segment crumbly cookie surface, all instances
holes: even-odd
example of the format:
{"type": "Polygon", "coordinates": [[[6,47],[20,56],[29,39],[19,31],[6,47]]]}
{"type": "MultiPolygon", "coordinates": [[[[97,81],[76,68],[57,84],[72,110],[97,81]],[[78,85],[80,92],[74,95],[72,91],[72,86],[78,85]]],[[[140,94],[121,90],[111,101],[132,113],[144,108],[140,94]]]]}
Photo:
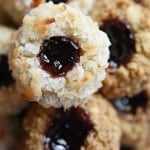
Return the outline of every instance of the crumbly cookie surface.
{"type": "MultiPolygon", "coordinates": [[[[43,0],[12,0],[14,1],[10,0],[5,0],[5,2],[2,0],[0,0],[0,2],[5,11],[11,16],[14,21],[20,25],[21,23],[22,25],[22,21],[25,14],[31,10],[31,9],[36,7],[40,5],[41,4],[48,2],[49,1],[43,0]]],[[[80,10],[84,13],[87,14],[88,12],[92,7],[93,1],[95,0],[67,0],[69,1],[62,0],[62,1],[60,0],[60,2],[51,0],[49,2],[51,1],[55,3],[59,3],[64,2],[73,7],[80,10]]]]}
{"type": "Polygon", "coordinates": [[[149,87],[144,91],[142,92],[137,94],[130,98],[128,97],[126,97],[114,100],[112,102],[118,112],[121,122],[122,134],[122,138],[121,142],[123,146],[129,147],[132,149],[139,150],[143,150],[147,149],[150,145],[150,121],[150,89],[149,87]]]}
{"type": "Polygon", "coordinates": [[[104,85],[101,91],[104,95],[110,99],[116,98],[118,97],[122,97],[126,95],[131,96],[143,90],[150,81],[150,70],[146,68],[150,68],[150,50],[149,52],[150,46],[150,20],[144,18],[150,18],[150,14],[148,9],[144,7],[129,0],[117,0],[113,1],[109,0],[96,1],[92,11],[90,12],[90,16],[96,21],[103,30],[109,32],[108,36],[112,36],[112,49],[110,52],[110,59],[109,61],[114,63],[111,64],[109,63],[109,68],[108,66],[106,78],[104,82],[104,85]],[[119,65],[117,68],[113,60],[114,59],[119,60],[119,65]],[[123,60],[121,64],[120,61],[124,56],[125,58],[127,54],[128,58],[123,60]],[[130,42],[131,42],[131,46],[128,46],[130,42]],[[130,47],[134,47],[130,50],[130,47]],[[119,30],[119,26],[121,26],[119,30]],[[117,24],[115,25],[112,24],[117,24]]]}
{"type": "MultiPolygon", "coordinates": [[[[23,25],[20,29],[18,33],[18,37],[16,41],[16,48],[12,51],[10,64],[13,71],[13,74],[16,79],[22,96],[32,101],[37,101],[45,107],[49,107],[51,105],[55,107],[60,107],[62,106],[66,108],[75,105],[75,106],[80,104],[95,92],[98,88],[103,85],[99,83],[105,78],[105,70],[107,66],[108,56],[109,58],[109,52],[108,48],[110,43],[106,34],[98,29],[97,25],[88,17],[64,4],[55,5],[52,3],[47,3],[41,5],[30,12],[24,19],[23,25]],[[46,50],[49,55],[55,53],[55,50],[49,51],[48,47],[44,49],[45,45],[52,41],[55,45],[55,42],[58,43],[57,39],[64,39],[75,45],[77,44],[79,48],[76,53],[79,53],[78,62],[74,63],[72,68],[64,73],[60,74],[56,77],[51,73],[52,69],[47,69],[48,68],[45,64],[41,63],[41,57],[39,61],[39,55],[43,49],[46,50]],[[45,69],[45,65],[47,68],[45,69]]],[[[60,59],[60,54],[64,61],[67,57],[62,55],[68,54],[65,48],[60,50],[58,55],[60,59]]],[[[73,59],[76,54],[72,56],[68,60],[73,59]]],[[[53,66],[49,65],[49,67],[53,67],[57,68],[57,65],[53,66]]],[[[71,49],[71,53],[75,52],[71,49]]],[[[56,50],[60,48],[58,46],[56,50]]],[[[58,63],[59,64],[61,60],[59,60],[58,63]]]]}
{"type": "Polygon", "coordinates": [[[12,40],[15,34],[15,31],[12,29],[8,28],[4,26],[0,26],[0,63],[0,116],[7,115],[13,115],[19,112],[24,107],[25,103],[26,102],[21,101],[19,96],[17,93],[16,89],[17,89],[15,84],[15,80],[13,78],[9,69],[8,60],[8,54],[10,50],[11,52],[12,46],[12,40]]]}
{"type": "MultiPolygon", "coordinates": [[[[118,119],[116,113],[113,108],[109,105],[109,103],[100,96],[96,95],[93,95],[87,103],[81,106],[79,107],[81,108],[76,108],[77,111],[82,110],[81,109],[85,111],[88,115],[93,126],[91,130],[88,133],[83,143],[79,149],[84,150],[90,150],[92,149],[99,150],[99,149],[104,150],[108,149],[115,150],[119,150],[120,136],[120,127],[118,119]]],[[[54,131],[49,128],[49,126],[53,125],[54,121],[57,116],[62,117],[63,112],[62,114],[60,110],[61,109],[48,108],[50,109],[45,109],[37,105],[35,105],[28,111],[27,115],[24,120],[24,128],[26,133],[25,136],[24,140],[25,142],[25,146],[24,146],[26,150],[43,150],[45,145],[44,146],[44,142],[48,141],[48,136],[46,139],[45,136],[46,132],[54,132],[54,134],[61,133],[62,136],[66,134],[65,138],[66,137],[69,137],[70,132],[74,132],[73,130],[78,133],[79,126],[74,126],[74,128],[73,129],[69,127],[69,131],[65,132],[64,131],[63,127],[61,128],[57,123],[57,129],[56,131],[54,127],[54,131]]],[[[77,142],[72,139],[68,139],[68,140],[72,140],[72,143],[77,142]]],[[[66,122],[68,122],[68,126],[70,125],[70,119],[66,122]]],[[[76,116],[72,116],[71,119],[76,118],[76,116]]],[[[69,144],[69,141],[66,141],[66,145],[69,144]]],[[[84,119],[88,118],[85,114],[84,119]]],[[[61,144],[55,145],[56,146],[60,146],[61,148],[61,144]]],[[[84,113],[82,111],[79,116],[84,113]]],[[[78,125],[77,121],[76,121],[75,125],[78,125]]],[[[80,125],[80,126],[84,127],[84,125],[80,125]]],[[[65,125],[65,120],[63,120],[65,125]]],[[[76,135],[73,136],[76,138],[76,135]]],[[[81,119],[76,119],[79,120],[81,119]]],[[[62,147],[63,149],[63,144],[62,147]]]]}

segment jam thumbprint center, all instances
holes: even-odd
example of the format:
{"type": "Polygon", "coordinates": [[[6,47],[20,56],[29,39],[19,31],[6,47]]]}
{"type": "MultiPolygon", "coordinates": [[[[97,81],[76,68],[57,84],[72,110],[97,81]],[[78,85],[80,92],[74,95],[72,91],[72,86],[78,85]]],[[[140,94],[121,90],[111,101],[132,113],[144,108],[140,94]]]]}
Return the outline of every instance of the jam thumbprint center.
{"type": "Polygon", "coordinates": [[[69,1],[67,0],[46,0],[46,2],[52,1],[54,4],[63,3],[67,3],[69,1]]]}
{"type": "Polygon", "coordinates": [[[11,74],[11,71],[9,70],[8,59],[7,55],[3,55],[5,54],[1,55],[0,56],[0,87],[4,86],[8,86],[14,82],[14,80],[11,74]]]}
{"type": "Polygon", "coordinates": [[[132,97],[126,97],[120,98],[113,100],[112,101],[113,106],[121,113],[132,113],[134,116],[136,113],[138,108],[140,108],[144,111],[146,110],[148,103],[148,97],[145,91],[144,91],[140,93],[136,95],[135,95],[132,97]]]}
{"type": "Polygon", "coordinates": [[[43,69],[49,73],[50,73],[52,77],[56,77],[65,76],[67,72],[71,70],[75,65],[77,63],[80,61],[80,48],[78,44],[70,39],[66,37],[62,36],[54,36],[47,40],[46,41],[45,39],[40,48],[40,52],[37,56],[39,59],[42,69],[43,69]]]}
{"type": "Polygon", "coordinates": [[[57,149],[64,150],[80,150],[80,147],[83,145],[86,138],[89,133],[93,128],[93,124],[92,124],[88,114],[86,111],[81,108],[77,107],[79,108],[72,108],[68,109],[65,113],[62,109],[60,112],[60,115],[53,119],[53,122],[46,132],[44,147],[45,150],[49,149],[52,150],[59,150],[57,149]]]}
{"type": "Polygon", "coordinates": [[[125,65],[129,62],[131,58],[133,53],[134,53],[135,49],[134,35],[131,29],[130,25],[125,22],[122,21],[116,18],[115,19],[111,19],[105,20],[103,24],[100,28],[105,32],[107,33],[110,40],[112,44],[110,47],[110,54],[109,65],[111,68],[115,68],[120,66],[121,65],[125,65]]]}

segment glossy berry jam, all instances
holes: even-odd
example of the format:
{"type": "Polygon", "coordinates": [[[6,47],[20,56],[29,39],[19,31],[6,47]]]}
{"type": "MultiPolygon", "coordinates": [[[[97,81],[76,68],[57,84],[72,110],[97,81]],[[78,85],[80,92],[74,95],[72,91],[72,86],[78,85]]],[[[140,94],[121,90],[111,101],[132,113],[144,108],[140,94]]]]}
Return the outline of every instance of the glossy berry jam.
{"type": "Polygon", "coordinates": [[[133,54],[135,49],[134,44],[134,36],[131,29],[130,25],[124,22],[119,20],[120,19],[108,19],[110,20],[105,20],[103,25],[101,27],[102,30],[107,33],[112,44],[110,47],[110,53],[109,66],[113,68],[119,67],[121,65],[125,65],[131,59],[132,55],[133,54]]]}
{"type": "Polygon", "coordinates": [[[80,147],[84,144],[84,140],[85,140],[89,132],[92,130],[93,126],[90,121],[88,113],[86,112],[81,108],[71,108],[65,112],[63,111],[60,112],[60,116],[59,116],[53,120],[53,122],[52,126],[49,127],[46,133],[45,141],[47,141],[44,144],[45,150],[80,150],[80,147]]]}
{"type": "Polygon", "coordinates": [[[8,61],[8,57],[5,55],[0,55],[0,87],[4,86],[8,86],[14,82],[14,80],[11,75],[11,71],[9,69],[8,61]]]}
{"type": "Polygon", "coordinates": [[[75,66],[75,64],[79,62],[80,60],[80,48],[77,43],[66,37],[62,36],[55,36],[57,37],[51,37],[49,40],[45,40],[40,48],[40,52],[37,57],[39,58],[41,66],[45,70],[49,73],[50,73],[52,77],[66,76],[64,75],[75,66]]]}
{"type": "Polygon", "coordinates": [[[124,113],[129,113],[136,114],[137,107],[138,108],[142,108],[144,112],[146,108],[148,103],[148,97],[145,92],[142,92],[134,96],[129,98],[130,97],[117,98],[119,99],[112,100],[112,102],[114,106],[119,112],[124,113]]]}
{"type": "Polygon", "coordinates": [[[120,147],[120,150],[134,150],[132,147],[123,145],[120,147]]]}
{"type": "Polygon", "coordinates": [[[63,3],[61,2],[66,3],[67,3],[68,0],[46,0],[46,2],[52,1],[54,4],[63,3]]]}

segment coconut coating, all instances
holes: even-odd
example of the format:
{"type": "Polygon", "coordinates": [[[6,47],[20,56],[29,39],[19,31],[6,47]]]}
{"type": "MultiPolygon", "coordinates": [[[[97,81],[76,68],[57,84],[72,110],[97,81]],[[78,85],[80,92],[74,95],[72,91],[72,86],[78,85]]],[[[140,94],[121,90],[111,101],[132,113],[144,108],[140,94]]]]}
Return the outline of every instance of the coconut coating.
{"type": "MultiPolygon", "coordinates": [[[[104,150],[108,149],[115,150],[119,150],[120,144],[120,124],[117,117],[116,113],[109,103],[99,95],[93,95],[87,103],[79,107],[82,108],[89,116],[90,120],[93,125],[92,129],[88,134],[80,148],[82,150],[92,150],[90,149],[100,150],[98,149],[104,150]]],[[[53,124],[53,121],[56,116],[62,116],[60,113],[59,109],[49,108],[50,109],[45,109],[37,105],[34,105],[27,113],[27,115],[24,120],[24,124],[23,125],[26,133],[24,139],[25,144],[24,148],[27,150],[43,150],[44,148],[44,140],[45,132],[49,126],[53,124]]],[[[76,130],[77,133],[76,127],[72,130],[76,130]]],[[[61,130],[60,128],[60,132],[61,134],[61,130]]],[[[62,131],[63,133],[63,128],[62,131]]],[[[70,133],[65,133],[68,134],[70,133]]]]}
{"type": "MultiPolygon", "coordinates": [[[[10,59],[11,59],[10,63],[13,74],[17,82],[21,95],[27,99],[32,101],[36,101],[46,107],[54,106],[55,107],[63,107],[67,108],[74,105],[75,106],[80,105],[83,101],[88,99],[96,90],[102,86],[102,84],[100,84],[105,77],[105,70],[107,66],[108,62],[109,52],[108,48],[110,43],[106,34],[98,29],[97,25],[88,17],[83,15],[82,13],[64,4],[56,5],[52,3],[45,3],[34,9],[24,18],[23,25],[20,29],[16,41],[16,46],[12,52],[10,59]],[[41,52],[41,47],[44,47],[46,44],[43,46],[43,42],[48,41],[55,37],[58,38],[63,37],[68,39],[72,42],[77,43],[80,50],[79,58],[80,60],[73,65],[72,69],[67,71],[64,75],[55,77],[44,69],[38,57],[41,52]]],[[[59,51],[65,54],[65,48],[59,51]]],[[[50,54],[56,50],[51,51],[46,49],[50,54]]],[[[49,69],[51,73],[51,71],[53,70],[49,69]]]]}
{"type": "MultiPolygon", "coordinates": [[[[113,50],[117,53],[121,55],[123,51],[128,45],[129,42],[131,42],[133,47],[125,56],[129,54],[129,59],[125,59],[123,63],[116,67],[110,64],[107,70],[107,74],[104,83],[104,85],[101,91],[106,98],[112,99],[125,96],[131,96],[143,90],[147,85],[150,81],[150,70],[146,68],[150,68],[150,50],[149,52],[150,46],[150,19],[144,19],[146,18],[150,18],[150,14],[148,9],[129,0],[117,0],[113,1],[109,0],[100,0],[95,2],[93,9],[90,13],[90,15],[94,20],[98,22],[100,28],[103,28],[106,20],[113,20],[117,24],[116,21],[120,21],[122,26],[123,23],[126,29],[121,31],[116,28],[117,34],[111,40],[115,42],[116,39],[119,44],[121,43],[124,47],[123,48],[113,49],[110,53],[113,54],[113,50]],[[126,36],[124,32],[131,32],[128,38],[133,38],[124,45],[126,39],[122,39],[126,36]],[[123,38],[117,38],[120,34],[123,38]]],[[[118,55],[116,60],[120,59],[118,55]]],[[[115,34],[115,31],[112,32],[115,34]]],[[[107,24],[108,26],[111,24],[107,24]]],[[[109,31],[111,35],[111,31],[109,31]]],[[[111,63],[111,56],[110,61],[111,63]]],[[[113,27],[113,22],[112,25],[113,27]]]]}
{"type": "MultiPolygon", "coordinates": [[[[8,14],[17,24],[21,25],[22,23],[22,22],[24,15],[32,9],[40,5],[41,4],[48,2],[47,0],[12,0],[14,1],[10,0],[6,0],[5,2],[2,0],[0,0],[0,3],[3,8],[8,14]]],[[[68,0],[68,1],[66,0],[66,2],[62,0],[62,2],[64,2],[73,7],[80,10],[84,13],[87,14],[88,12],[92,7],[93,1],[95,0],[68,0]]],[[[56,1],[50,0],[48,0],[54,2],[56,1]]]]}

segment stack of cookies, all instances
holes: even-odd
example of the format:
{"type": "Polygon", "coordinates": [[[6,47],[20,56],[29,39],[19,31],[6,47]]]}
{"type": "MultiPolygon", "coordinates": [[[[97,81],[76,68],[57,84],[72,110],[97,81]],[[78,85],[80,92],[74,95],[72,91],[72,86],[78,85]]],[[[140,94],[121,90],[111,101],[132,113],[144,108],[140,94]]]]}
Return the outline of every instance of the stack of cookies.
{"type": "Polygon", "coordinates": [[[129,0],[4,0],[0,0],[0,104],[0,150],[101,150],[150,150],[150,9],[150,0],[144,0],[139,1],[129,0]]]}

